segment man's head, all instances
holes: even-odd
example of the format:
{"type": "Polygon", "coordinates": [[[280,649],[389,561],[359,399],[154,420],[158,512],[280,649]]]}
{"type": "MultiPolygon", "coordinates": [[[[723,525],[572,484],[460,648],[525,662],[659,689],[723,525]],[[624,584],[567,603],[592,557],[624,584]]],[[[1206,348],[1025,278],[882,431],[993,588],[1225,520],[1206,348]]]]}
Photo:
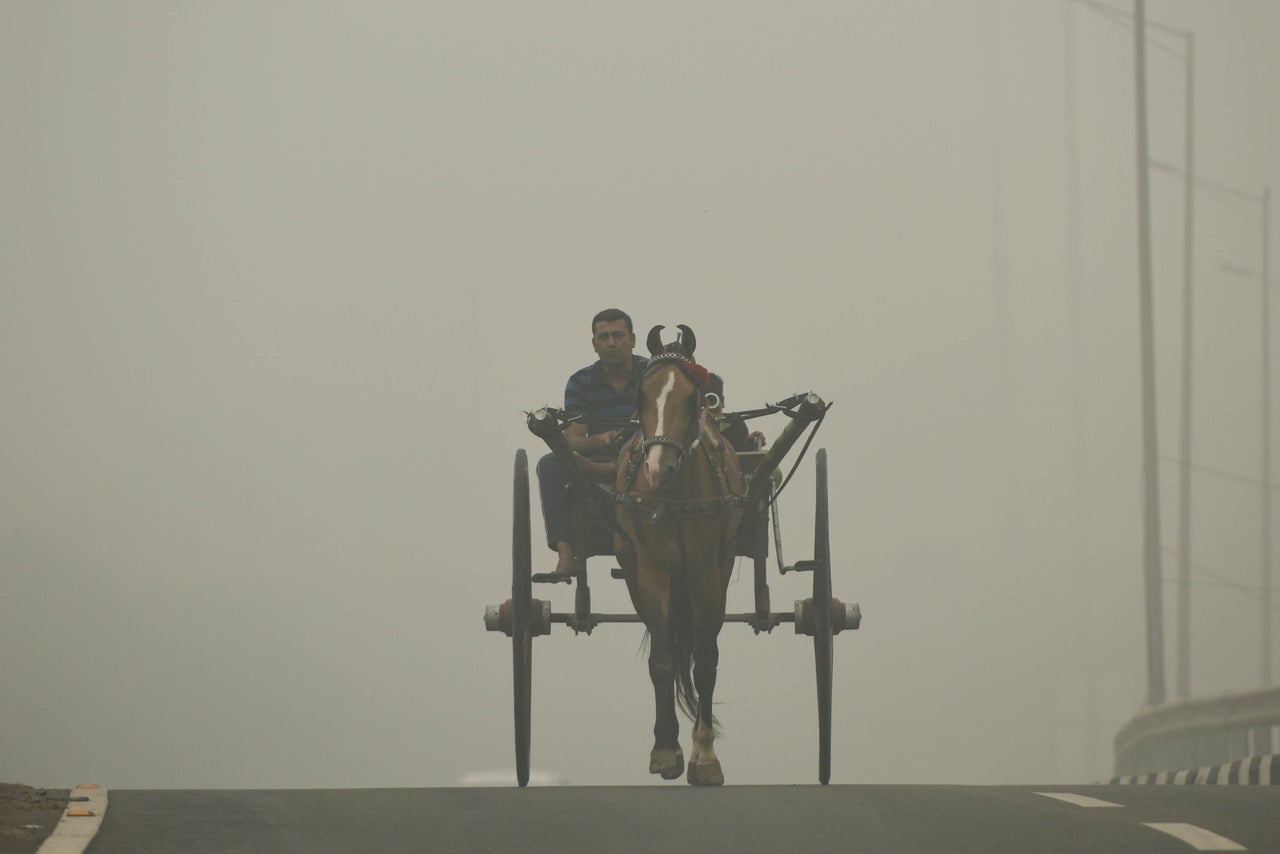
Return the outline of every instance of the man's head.
{"type": "Polygon", "coordinates": [[[631,358],[636,342],[631,319],[625,312],[612,307],[598,313],[592,320],[592,346],[606,368],[621,369],[630,369],[631,358]]]}
{"type": "Polygon", "coordinates": [[[614,308],[610,308],[601,311],[592,319],[592,331],[593,337],[596,333],[598,324],[605,323],[614,323],[618,321],[623,321],[627,334],[634,334],[632,321],[629,315],[620,309],[614,308]]]}

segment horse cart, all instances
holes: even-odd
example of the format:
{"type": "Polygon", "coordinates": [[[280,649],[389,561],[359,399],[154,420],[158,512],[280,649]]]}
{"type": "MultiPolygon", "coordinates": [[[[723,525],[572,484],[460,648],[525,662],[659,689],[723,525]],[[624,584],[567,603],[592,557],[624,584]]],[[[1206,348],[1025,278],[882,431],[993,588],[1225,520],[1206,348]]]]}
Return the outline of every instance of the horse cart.
{"type": "Polygon", "coordinates": [[[769,449],[735,453],[720,441],[720,470],[715,465],[717,432],[708,430],[693,356],[694,334],[684,326],[678,343],[662,346],[656,326],[648,338],[653,359],[644,383],[666,382],[667,394],[640,396],[637,430],[619,460],[619,476],[612,486],[590,480],[580,469],[563,433],[571,419],[559,410],[544,408],[528,414],[528,429],[544,441],[564,469],[570,490],[574,537],[573,610],[553,611],[550,599],[533,597],[534,583],[566,580],[562,576],[533,573],[529,471],[525,450],[516,451],[514,469],[512,573],[511,599],[485,608],[485,629],[502,632],[512,640],[516,769],[520,787],[529,780],[533,638],[549,634],[556,623],[587,636],[600,624],[645,622],[650,635],[650,668],[658,709],[650,771],[670,780],[681,775],[684,763],[674,706],[675,700],[694,722],[688,780],[695,785],[718,785],[724,780],[713,745],[715,721],[710,712],[718,650],[715,640],[722,623],[746,623],[759,635],[786,623],[813,639],[818,719],[818,780],[825,786],[830,780],[832,719],[833,636],[860,625],[859,605],[832,596],[826,449],[817,450],[813,558],[785,564],[776,501],[791,474],[779,486],[778,465],[807,430],[809,435],[789,473],[794,474],[829,406],[816,393],[797,395],[763,409],[734,414],[741,419],[782,412],[789,420],[769,449]],[[593,613],[586,568],[591,557],[615,557],[620,565],[610,575],[626,581],[637,613],[593,613]],[[792,610],[773,611],[768,580],[771,536],[778,573],[808,572],[812,577],[812,596],[796,601],[792,610]],[[726,613],[725,593],[732,566],[740,556],[749,559],[754,575],[754,610],[744,613],[726,613]],[[677,377],[691,380],[692,406],[673,401],[677,377]],[[710,473],[701,495],[693,484],[702,456],[710,473]],[[668,413],[654,412],[657,397],[672,408],[668,413]]]}

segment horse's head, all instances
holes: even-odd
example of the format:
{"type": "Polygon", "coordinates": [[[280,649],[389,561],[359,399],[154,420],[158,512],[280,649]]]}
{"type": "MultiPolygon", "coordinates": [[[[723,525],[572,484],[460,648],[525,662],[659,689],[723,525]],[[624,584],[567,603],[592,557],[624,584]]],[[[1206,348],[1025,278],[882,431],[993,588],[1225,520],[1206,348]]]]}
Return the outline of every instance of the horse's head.
{"type": "Polygon", "coordinates": [[[645,478],[651,487],[661,490],[667,487],[691,450],[699,434],[703,398],[702,391],[708,383],[708,373],[692,359],[697,340],[689,327],[680,324],[681,333],[675,342],[664,346],[661,341],[662,326],[654,326],[646,340],[652,357],[649,368],[641,382],[638,393],[637,410],[642,430],[642,440],[638,452],[642,455],[645,478]]]}

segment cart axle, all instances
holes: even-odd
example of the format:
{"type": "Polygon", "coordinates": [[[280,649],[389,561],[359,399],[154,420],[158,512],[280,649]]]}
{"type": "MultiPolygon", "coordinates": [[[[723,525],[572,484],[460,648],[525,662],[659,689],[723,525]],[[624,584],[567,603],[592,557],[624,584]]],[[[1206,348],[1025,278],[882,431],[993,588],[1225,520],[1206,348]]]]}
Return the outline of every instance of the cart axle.
{"type": "MultiPolygon", "coordinates": [[[[642,619],[636,614],[621,613],[617,614],[590,613],[584,619],[571,612],[550,612],[550,602],[534,600],[533,617],[530,628],[532,637],[549,634],[551,625],[557,623],[565,625],[577,632],[589,632],[598,625],[610,623],[641,623],[642,619]]],[[[797,623],[797,634],[812,634],[809,600],[797,600],[795,612],[772,612],[762,616],[753,612],[725,614],[725,623],[747,623],[758,632],[769,632],[780,624],[797,623]]],[[[501,605],[486,606],[484,620],[486,630],[502,632],[511,637],[511,606],[509,600],[501,605]]],[[[856,604],[848,606],[833,600],[832,615],[833,633],[846,628],[855,629],[860,619],[860,612],[856,604]]]]}

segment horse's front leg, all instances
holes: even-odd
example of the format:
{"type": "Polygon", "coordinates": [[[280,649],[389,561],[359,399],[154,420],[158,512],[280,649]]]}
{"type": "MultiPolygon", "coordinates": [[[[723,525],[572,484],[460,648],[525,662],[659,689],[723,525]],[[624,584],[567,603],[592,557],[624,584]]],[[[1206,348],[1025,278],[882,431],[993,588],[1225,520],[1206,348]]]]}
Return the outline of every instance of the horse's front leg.
{"type": "MultiPolygon", "coordinates": [[[[660,775],[665,779],[677,779],[684,770],[684,757],[679,742],[679,724],[675,709],[675,677],[668,641],[667,625],[663,607],[667,591],[665,576],[639,564],[632,539],[618,535],[615,539],[615,552],[624,571],[628,589],[637,614],[644,620],[649,636],[649,671],[654,690],[655,704],[654,744],[650,756],[649,772],[660,775]]],[[[630,519],[623,519],[620,524],[630,524],[630,519]]]]}
{"type": "Polygon", "coordinates": [[[715,723],[712,713],[712,707],[718,661],[718,627],[700,626],[696,632],[693,678],[698,697],[698,714],[694,724],[687,780],[692,785],[721,785],[725,782],[722,769],[714,748],[715,734],[715,723]]]}
{"type": "Polygon", "coordinates": [[[674,671],[668,646],[665,622],[656,619],[649,627],[650,637],[649,670],[654,689],[655,703],[654,747],[651,752],[649,771],[666,779],[677,779],[684,770],[684,757],[679,742],[679,724],[675,709],[674,671]]]}

